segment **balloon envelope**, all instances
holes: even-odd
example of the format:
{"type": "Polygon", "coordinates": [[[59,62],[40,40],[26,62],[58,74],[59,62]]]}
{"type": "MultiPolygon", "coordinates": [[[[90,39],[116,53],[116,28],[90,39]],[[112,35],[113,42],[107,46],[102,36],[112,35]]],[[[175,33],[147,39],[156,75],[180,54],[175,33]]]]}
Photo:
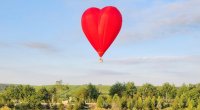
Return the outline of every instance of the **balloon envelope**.
{"type": "Polygon", "coordinates": [[[103,55],[110,46],[117,36],[121,28],[122,24],[122,16],[118,9],[116,7],[110,6],[108,6],[101,9],[93,7],[88,9],[83,13],[81,21],[82,27],[82,29],[87,38],[93,47],[97,52],[100,57],[104,56],[103,55]]]}

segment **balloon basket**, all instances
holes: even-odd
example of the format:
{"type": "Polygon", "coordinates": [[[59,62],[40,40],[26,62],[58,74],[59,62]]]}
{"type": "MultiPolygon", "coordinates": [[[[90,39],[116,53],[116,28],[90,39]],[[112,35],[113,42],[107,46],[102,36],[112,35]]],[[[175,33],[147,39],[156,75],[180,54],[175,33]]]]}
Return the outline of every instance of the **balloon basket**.
{"type": "Polygon", "coordinates": [[[102,57],[100,57],[99,62],[99,63],[103,63],[103,61],[102,57]]]}

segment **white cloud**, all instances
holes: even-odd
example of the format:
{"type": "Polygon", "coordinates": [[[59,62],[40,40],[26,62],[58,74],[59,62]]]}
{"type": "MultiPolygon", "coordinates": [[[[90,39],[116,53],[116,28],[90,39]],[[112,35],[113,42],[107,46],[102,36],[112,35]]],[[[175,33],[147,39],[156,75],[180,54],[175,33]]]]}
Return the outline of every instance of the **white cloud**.
{"type": "Polygon", "coordinates": [[[35,42],[29,42],[22,44],[26,47],[33,49],[39,50],[45,52],[55,52],[58,50],[56,48],[51,45],[45,43],[35,42]]]}
{"type": "Polygon", "coordinates": [[[0,42],[0,48],[10,47],[10,45],[8,43],[0,42]]]}
{"type": "Polygon", "coordinates": [[[199,63],[200,65],[200,56],[155,56],[151,57],[135,57],[123,59],[120,60],[116,59],[110,59],[109,63],[110,62],[114,64],[134,64],[149,63],[175,63],[180,62],[184,63],[182,62],[190,63],[188,62],[193,63],[199,63]]]}
{"type": "Polygon", "coordinates": [[[113,67],[116,71],[119,70],[123,70],[131,74],[129,76],[133,78],[133,81],[140,85],[146,82],[148,82],[154,84],[159,85],[165,82],[168,82],[173,83],[177,85],[180,85],[184,83],[199,83],[200,71],[199,69],[200,65],[200,56],[150,56],[146,57],[136,57],[120,59],[111,59],[106,62],[110,62],[110,65],[113,65],[113,67]]]}
{"type": "Polygon", "coordinates": [[[145,8],[141,11],[138,8],[138,12],[132,10],[132,14],[130,19],[132,19],[129,25],[132,24],[130,27],[123,31],[122,36],[125,39],[134,41],[160,37],[172,36],[176,34],[181,34],[190,33],[194,32],[196,28],[199,29],[200,27],[200,1],[198,0],[188,0],[184,1],[179,1],[167,3],[161,3],[159,2],[154,4],[153,7],[145,8]]]}
{"type": "Polygon", "coordinates": [[[131,74],[127,72],[122,72],[111,70],[104,70],[101,69],[97,70],[90,70],[88,75],[96,77],[95,76],[103,75],[104,76],[115,76],[116,75],[122,76],[126,75],[124,76],[129,75],[131,74]]]}

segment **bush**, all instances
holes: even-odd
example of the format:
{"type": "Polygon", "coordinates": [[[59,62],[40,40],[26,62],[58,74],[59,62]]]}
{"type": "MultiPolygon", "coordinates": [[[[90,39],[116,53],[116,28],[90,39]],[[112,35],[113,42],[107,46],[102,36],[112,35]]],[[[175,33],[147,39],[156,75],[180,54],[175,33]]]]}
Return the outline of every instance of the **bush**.
{"type": "Polygon", "coordinates": [[[29,104],[25,103],[20,103],[22,104],[17,104],[15,107],[16,110],[25,110],[30,109],[29,104]]]}
{"type": "Polygon", "coordinates": [[[53,110],[57,110],[58,108],[57,104],[52,104],[50,108],[53,110]]]}
{"type": "Polygon", "coordinates": [[[73,105],[72,104],[68,104],[67,106],[67,110],[73,110],[73,105]]]}
{"type": "Polygon", "coordinates": [[[61,103],[58,108],[60,109],[58,110],[64,110],[65,107],[64,104],[61,103]]]}
{"type": "Polygon", "coordinates": [[[97,99],[97,107],[103,108],[104,106],[104,100],[102,95],[100,95],[97,99]]]}
{"type": "Polygon", "coordinates": [[[0,108],[4,106],[4,103],[0,103],[0,108]]]}
{"type": "Polygon", "coordinates": [[[14,103],[12,102],[8,102],[7,105],[9,108],[14,108],[14,103]]]}
{"type": "Polygon", "coordinates": [[[74,106],[74,110],[77,110],[84,109],[85,104],[84,101],[76,101],[74,106]]]}
{"type": "Polygon", "coordinates": [[[50,104],[49,103],[45,105],[46,110],[47,109],[50,109],[50,104]]]}

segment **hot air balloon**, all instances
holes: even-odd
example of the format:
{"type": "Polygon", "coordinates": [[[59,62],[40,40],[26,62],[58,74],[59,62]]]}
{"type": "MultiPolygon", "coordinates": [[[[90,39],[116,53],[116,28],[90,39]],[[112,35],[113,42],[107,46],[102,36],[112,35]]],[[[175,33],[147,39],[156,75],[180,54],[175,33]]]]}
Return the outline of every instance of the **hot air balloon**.
{"type": "Polygon", "coordinates": [[[119,10],[115,7],[111,6],[108,6],[101,9],[94,7],[92,7],[88,9],[83,13],[81,21],[82,27],[82,29],[85,35],[90,43],[96,51],[98,54],[100,58],[101,63],[103,61],[102,58],[102,57],[106,51],[108,49],[115,39],[120,31],[122,24],[122,16],[119,10]]]}

